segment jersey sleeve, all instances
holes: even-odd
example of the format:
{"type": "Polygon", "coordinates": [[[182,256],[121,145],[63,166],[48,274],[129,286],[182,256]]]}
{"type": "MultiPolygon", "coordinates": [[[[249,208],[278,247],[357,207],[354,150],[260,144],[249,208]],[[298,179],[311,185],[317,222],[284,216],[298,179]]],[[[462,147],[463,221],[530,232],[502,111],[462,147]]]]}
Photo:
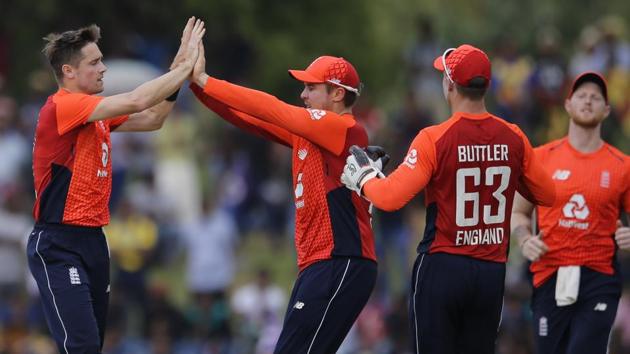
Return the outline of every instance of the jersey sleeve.
{"type": "Polygon", "coordinates": [[[523,140],[524,148],[523,160],[522,165],[523,169],[523,173],[517,189],[519,193],[531,202],[539,205],[548,206],[552,206],[556,197],[556,193],[555,186],[551,177],[545,169],[543,163],[544,150],[539,149],[535,152],[526,136],[519,129],[518,133],[523,140]]]}
{"type": "Polygon", "coordinates": [[[422,130],[412,143],[404,160],[388,177],[380,179],[373,179],[365,184],[363,188],[364,195],[377,207],[383,210],[390,211],[399,209],[405,205],[419,192],[428,184],[436,168],[436,155],[435,144],[431,139],[426,130],[422,130]]]}
{"type": "Polygon", "coordinates": [[[356,123],[350,115],[339,115],[333,112],[323,110],[309,109],[288,104],[271,95],[255,90],[232,84],[228,82],[209,77],[204,89],[205,94],[234,109],[287,130],[291,133],[306,139],[336,155],[342,155],[348,129],[356,123]]]}
{"type": "Polygon", "coordinates": [[[89,117],[103,98],[104,97],[90,95],[79,93],[72,93],[55,98],[56,109],[57,127],[59,135],[62,135],[75,128],[86,123],[89,117]]]}
{"type": "Polygon", "coordinates": [[[287,130],[247,114],[238,111],[215,99],[207,95],[201,87],[195,84],[191,84],[190,87],[192,91],[201,103],[225,120],[237,127],[251,133],[287,146],[291,148],[293,135],[287,130]]]}
{"type": "Polygon", "coordinates": [[[130,115],[125,115],[106,120],[110,127],[110,131],[113,131],[128,120],[129,116],[130,115]]]}

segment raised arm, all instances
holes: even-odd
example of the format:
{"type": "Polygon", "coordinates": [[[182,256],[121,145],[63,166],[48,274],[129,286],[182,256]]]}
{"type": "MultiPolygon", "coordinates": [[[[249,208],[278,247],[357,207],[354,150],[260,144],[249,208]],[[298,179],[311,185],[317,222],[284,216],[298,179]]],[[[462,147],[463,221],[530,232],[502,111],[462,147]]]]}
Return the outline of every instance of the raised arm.
{"type": "Polygon", "coordinates": [[[339,115],[331,111],[316,110],[290,105],[266,93],[236,85],[225,81],[212,78],[205,73],[205,61],[202,47],[202,53],[199,57],[192,76],[191,81],[203,89],[204,94],[228,106],[237,111],[266,122],[283,129],[291,133],[304,138],[336,155],[340,155],[345,145],[347,129],[357,124],[350,115],[339,115]]]}
{"type": "MultiPolygon", "coordinates": [[[[199,52],[199,44],[205,32],[204,23],[198,19],[191,18],[188,22],[186,28],[190,27],[193,20],[194,22],[190,31],[190,36],[186,44],[182,54],[183,60],[169,72],[157,78],[143,84],[130,92],[124,93],[103,98],[96,107],[88,118],[89,122],[108,119],[125,115],[141,112],[157,105],[175,92],[189,75],[197,59],[199,52]]],[[[160,107],[156,107],[145,115],[159,120],[160,113],[172,110],[172,103],[163,103],[160,107]]],[[[134,117],[130,117],[132,122],[128,125],[133,126],[134,117]]],[[[127,123],[124,123],[118,128],[121,129],[127,123]]]]}
{"type": "Polygon", "coordinates": [[[274,125],[233,109],[219,101],[205,94],[202,88],[193,83],[189,86],[199,101],[222,118],[237,127],[248,132],[290,147],[292,146],[292,134],[287,130],[274,125]]]}
{"type": "MultiPolygon", "coordinates": [[[[179,88],[173,94],[154,106],[137,113],[131,114],[127,120],[116,127],[115,131],[119,132],[128,131],[149,131],[156,130],[161,128],[166,118],[171,112],[174,106],[179,88]]],[[[180,45],[171,65],[169,70],[174,70],[186,60],[188,44],[190,40],[195,23],[195,17],[190,17],[182,33],[180,45]]]]}

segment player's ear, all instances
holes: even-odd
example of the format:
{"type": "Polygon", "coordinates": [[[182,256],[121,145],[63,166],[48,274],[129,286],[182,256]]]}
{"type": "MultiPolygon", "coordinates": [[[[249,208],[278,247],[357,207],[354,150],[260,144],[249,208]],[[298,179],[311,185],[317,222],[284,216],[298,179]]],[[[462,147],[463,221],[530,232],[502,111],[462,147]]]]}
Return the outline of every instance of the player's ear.
{"type": "Polygon", "coordinates": [[[73,79],[75,76],[74,69],[71,65],[67,64],[63,64],[61,70],[62,68],[62,71],[64,78],[73,79]]]}
{"type": "Polygon", "coordinates": [[[564,107],[567,113],[571,114],[572,110],[570,98],[566,98],[564,103],[564,107]]]}
{"type": "Polygon", "coordinates": [[[332,99],[333,99],[334,102],[343,102],[346,92],[347,91],[343,88],[338,86],[334,86],[332,99]]]}
{"type": "Polygon", "coordinates": [[[604,118],[607,118],[609,115],[611,111],[611,108],[609,103],[606,103],[604,115],[604,118]]]}

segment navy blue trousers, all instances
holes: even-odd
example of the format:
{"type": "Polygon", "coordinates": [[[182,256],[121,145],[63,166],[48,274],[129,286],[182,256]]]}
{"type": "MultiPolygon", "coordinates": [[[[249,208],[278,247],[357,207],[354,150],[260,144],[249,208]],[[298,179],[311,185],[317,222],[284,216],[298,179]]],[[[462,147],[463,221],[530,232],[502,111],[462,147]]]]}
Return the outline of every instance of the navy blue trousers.
{"type": "Polygon", "coordinates": [[[328,354],[335,353],[343,341],[356,319],[367,302],[374,287],[377,273],[377,266],[374,261],[358,258],[340,257],[317,262],[309,266],[300,273],[293,289],[285,317],[282,331],[274,352],[276,354],[328,354]]]}
{"type": "Polygon", "coordinates": [[[27,253],[29,268],[38,285],[48,327],[61,353],[84,353],[89,354],[100,353],[103,342],[109,298],[109,253],[105,237],[101,228],[78,227],[63,225],[49,225],[36,225],[28,240],[27,253]]]}
{"type": "Polygon", "coordinates": [[[581,267],[580,284],[577,301],[573,305],[557,307],[555,297],[556,275],[546,281],[538,288],[534,288],[532,299],[532,308],[534,319],[534,333],[536,353],[545,354],[606,354],[611,330],[615,318],[621,293],[621,281],[619,275],[608,275],[594,271],[585,267],[581,267]]]}
{"type": "Polygon", "coordinates": [[[468,257],[443,253],[419,254],[413,268],[409,310],[411,322],[411,336],[413,340],[413,352],[420,354],[493,354],[502,312],[505,274],[505,264],[480,260],[468,257]]]}

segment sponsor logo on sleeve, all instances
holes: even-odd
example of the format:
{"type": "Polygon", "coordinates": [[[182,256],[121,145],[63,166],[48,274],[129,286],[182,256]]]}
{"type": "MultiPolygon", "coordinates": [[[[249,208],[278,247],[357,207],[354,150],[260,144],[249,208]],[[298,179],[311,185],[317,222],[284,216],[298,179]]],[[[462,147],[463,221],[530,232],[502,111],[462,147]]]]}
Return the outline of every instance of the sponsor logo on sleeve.
{"type": "Polygon", "coordinates": [[[312,120],[316,120],[316,121],[321,119],[328,113],[324,110],[314,109],[310,109],[310,108],[306,110],[309,112],[309,113],[312,120]]]}
{"type": "Polygon", "coordinates": [[[405,158],[404,163],[404,164],[408,166],[409,168],[414,169],[417,162],[417,150],[415,149],[411,149],[405,158]]]}

